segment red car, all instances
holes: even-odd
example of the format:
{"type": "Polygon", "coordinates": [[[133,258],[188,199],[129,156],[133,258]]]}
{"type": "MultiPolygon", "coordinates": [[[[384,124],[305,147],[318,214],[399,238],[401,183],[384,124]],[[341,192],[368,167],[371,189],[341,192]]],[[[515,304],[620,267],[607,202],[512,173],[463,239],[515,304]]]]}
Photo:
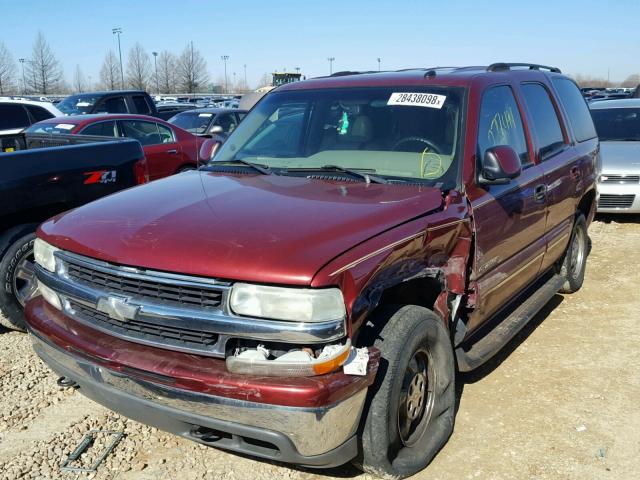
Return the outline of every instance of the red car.
{"type": "Polygon", "coordinates": [[[150,180],[156,180],[185,170],[197,168],[199,160],[199,151],[201,146],[206,140],[157,118],[142,115],[122,114],[97,114],[62,117],[58,117],[36,123],[25,131],[32,133],[65,134],[75,134],[135,138],[142,144],[148,164],[150,180]]]}

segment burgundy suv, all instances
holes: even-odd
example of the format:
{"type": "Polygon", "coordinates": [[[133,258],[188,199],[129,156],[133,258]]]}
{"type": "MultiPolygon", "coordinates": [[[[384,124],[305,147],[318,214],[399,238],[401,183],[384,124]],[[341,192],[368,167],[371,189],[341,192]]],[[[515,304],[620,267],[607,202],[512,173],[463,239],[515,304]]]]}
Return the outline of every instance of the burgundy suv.
{"type": "Polygon", "coordinates": [[[470,371],[494,356],[556,292],[572,293],[582,286],[589,247],[587,229],[594,212],[598,140],[586,105],[576,85],[555,68],[529,64],[495,64],[488,67],[440,68],[361,74],[351,72],[285,85],[269,93],[248,115],[205,168],[115,194],[47,221],[39,228],[35,251],[41,296],[27,304],[26,315],[36,351],[51,368],[79,386],[80,392],[122,414],[205,444],[270,459],[324,468],[353,461],[366,471],[399,479],[426,467],[454,430],[456,371],[470,371]]]}

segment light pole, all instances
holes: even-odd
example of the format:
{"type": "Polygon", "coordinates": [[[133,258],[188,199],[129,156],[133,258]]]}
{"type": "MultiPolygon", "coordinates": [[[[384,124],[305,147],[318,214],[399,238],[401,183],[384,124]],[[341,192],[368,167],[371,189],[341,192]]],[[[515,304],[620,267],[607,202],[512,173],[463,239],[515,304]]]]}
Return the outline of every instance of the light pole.
{"type": "Polygon", "coordinates": [[[118,43],[119,59],[120,63],[121,83],[121,88],[124,89],[124,78],[123,67],[121,50],[121,46],[120,35],[121,35],[123,31],[121,27],[117,27],[112,29],[112,34],[117,35],[118,43]]]}
{"type": "Polygon", "coordinates": [[[222,55],[221,58],[222,59],[224,63],[225,81],[225,93],[228,93],[228,89],[227,72],[227,62],[229,59],[230,58],[229,55],[222,55]]]}
{"type": "Polygon", "coordinates": [[[236,87],[236,72],[233,72],[233,82],[232,87],[235,91],[236,87]]]}
{"type": "Polygon", "coordinates": [[[330,75],[332,75],[332,69],[333,61],[335,61],[335,57],[328,57],[327,59],[329,63],[330,75]]]}
{"type": "Polygon", "coordinates": [[[381,67],[381,59],[379,56],[377,59],[378,66],[378,70],[380,73],[381,67]]]}
{"type": "Polygon", "coordinates": [[[160,94],[159,89],[158,71],[157,68],[157,60],[158,52],[154,51],[152,53],[154,57],[155,75],[156,91],[158,95],[160,94]]]}
{"type": "Polygon", "coordinates": [[[27,94],[26,93],[26,81],[24,67],[25,59],[23,58],[19,58],[19,61],[21,65],[22,69],[23,88],[23,95],[27,94]]]}
{"type": "Polygon", "coordinates": [[[247,76],[247,65],[245,64],[243,65],[244,71],[244,85],[245,89],[248,89],[247,76]]]}
{"type": "Polygon", "coordinates": [[[299,73],[300,71],[300,67],[295,67],[296,72],[299,73]]]}

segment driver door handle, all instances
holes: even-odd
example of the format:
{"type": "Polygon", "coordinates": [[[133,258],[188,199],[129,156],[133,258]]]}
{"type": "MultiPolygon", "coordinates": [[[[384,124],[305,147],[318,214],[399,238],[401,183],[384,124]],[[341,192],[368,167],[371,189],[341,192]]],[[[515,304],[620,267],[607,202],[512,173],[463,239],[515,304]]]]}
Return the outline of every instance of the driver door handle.
{"type": "Polygon", "coordinates": [[[535,201],[541,202],[545,200],[546,196],[547,188],[545,184],[540,184],[535,187],[534,192],[534,197],[535,201]]]}
{"type": "Polygon", "coordinates": [[[167,150],[166,153],[171,154],[176,154],[178,153],[176,149],[169,149],[171,150],[167,150]]]}

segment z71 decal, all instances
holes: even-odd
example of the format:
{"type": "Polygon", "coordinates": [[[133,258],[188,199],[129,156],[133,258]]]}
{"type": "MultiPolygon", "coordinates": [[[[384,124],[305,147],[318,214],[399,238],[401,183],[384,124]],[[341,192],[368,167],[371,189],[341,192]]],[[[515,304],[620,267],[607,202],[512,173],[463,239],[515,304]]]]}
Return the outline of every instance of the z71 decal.
{"type": "Polygon", "coordinates": [[[84,185],[99,184],[116,183],[117,171],[115,170],[101,170],[99,171],[85,172],[84,175],[88,177],[84,180],[84,185]]]}

